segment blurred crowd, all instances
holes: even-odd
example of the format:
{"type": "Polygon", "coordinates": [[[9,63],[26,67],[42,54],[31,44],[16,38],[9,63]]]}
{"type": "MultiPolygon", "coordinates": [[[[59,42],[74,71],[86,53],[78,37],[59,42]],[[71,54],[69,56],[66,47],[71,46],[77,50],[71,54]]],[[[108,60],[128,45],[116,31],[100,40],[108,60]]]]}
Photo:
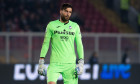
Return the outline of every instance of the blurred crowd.
{"type": "MultiPolygon", "coordinates": [[[[47,25],[49,21],[54,20],[59,18],[59,11],[60,3],[58,2],[65,1],[65,0],[26,0],[0,0],[0,31],[5,32],[27,32],[31,31],[36,32],[41,32],[45,31],[46,25],[47,25]]],[[[100,23],[99,26],[96,22],[95,26],[92,22],[92,20],[96,20],[93,16],[97,16],[101,15],[95,12],[97,11],[94,11],[92,6],[90,6],[92,10],[92,13],[90,14],[87,13],[88,11],[84,13],[80,13],[85,9],[83,6],[83,8],[78,5],[80,1],[79,1],[77,0],[77,4],[74,0],[69,0],[69,2],[73,1],[73,4],[75,8],[79,6],[79,8],[81,11],[79,13],[87,15],[86,19],[84,20],[76,13],[78,12],[73,12],[73,14],[71,20],[77,22],[80,26],[82,30],[80,31],[97,32],[97,34],[99,29],[100,31],[98,32],[115,32],[116,34],[116,30],[118,31],[118,29],[117,29],[113,30],[113,28],[112,28],[109,29],[110,24],[108,27],[107,24],[102,26],[100,23]],[[87,25],[90,26],[90,29],[86,28],[87,25]],[[85,27],[86,29],[82,28],[85,27]],[[89,19],[88,17],[89,15],[89,19]],[[74,5],[75,4],[77,5],[74,5]],[[91,18],[92,17],[94,18],[91,18]],[[89,24],[86,24],[87,23],[89,24]],[[102,28],[104,29],[101,29],[102,28]]],[[[122,22],[127,23],[128,23],[128,14],[129,6],[132,5],[139,13],[137,20],[137,22],[139,27],[139,31],[140,33],[140,0],[119,0],[121,1],[120,5],[121,9],[121,16],[122,22]]],[[[105,0],[107,5],[112,8],[112,6],[113,0],[105,0]]],[[[89,2],[88,4],[83,4],[86,0],[80,0],[82,1],[84,1],[84,2],[81,4],[85,5],[89,5],[89,2]]],[[[86,7],[88,7],[89,6],[84,6],[86,7]]],[[[102,14],[100,17],[103,16],[102,14]]],[[[101,20],[96,19],[99,21],[101,20]]],[[[104,21],[107,22],[108,24],[108,21],[104,21]]],[[[102,21],[102,18],[101,19],[102,21]]]]}
{"type": "Polygon", "coordinates": [[[140,12],[140,0],[130,0],[131,4],[134,8],[140,12]]]}
{"type": "Polygon", "coordinates": [[[37,32],[44,31],[47,24],[50,20],[51,19],[56,15],[52,15],[54,14],[58,11],[57,8],[57,3],[54,3],[58,0],[1,0],[0,3],[0,13],[1,11],[0,20],[0,31],[10,32],[11,30],[12,32],[16,31],[20,32],[24,31],[28,32],[29,31],[37,32]]]}

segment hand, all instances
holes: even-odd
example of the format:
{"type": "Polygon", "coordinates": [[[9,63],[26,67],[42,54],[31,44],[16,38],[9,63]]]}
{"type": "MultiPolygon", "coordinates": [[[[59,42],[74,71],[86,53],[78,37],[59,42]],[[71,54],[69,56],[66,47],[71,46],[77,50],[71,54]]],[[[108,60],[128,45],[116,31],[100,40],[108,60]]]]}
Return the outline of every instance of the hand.
{"type": "Polygon", "coordinates": [[[46,74],[46,68],[44,64],[44,59],[39,59],[39,63],[38,70],[38,74],[45,76],[46,74]]]}
{"type": "Polygon", "coordinates": [[[81,58],[78,62],[78,63],[75,69],[78,75],[81,75],[83,72],[84,60],[82,59],[81,58]]]}

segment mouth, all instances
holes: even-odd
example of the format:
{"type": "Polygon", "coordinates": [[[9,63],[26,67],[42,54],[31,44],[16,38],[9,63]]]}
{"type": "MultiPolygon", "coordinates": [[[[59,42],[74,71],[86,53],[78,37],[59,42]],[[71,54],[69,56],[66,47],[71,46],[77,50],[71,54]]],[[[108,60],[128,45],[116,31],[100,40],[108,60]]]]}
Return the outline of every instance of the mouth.
{"type": "Polygon", "coordinates": [[[64,17],[68,19],[69,19],[69,16],[64,17]]]}
{"type": "Polygon", "coordinates": [[[66,16],[64,17],[68,17],[70,16],[66,16]]]}
{"type": "Polygon", "coordinates": [[[67,15],[68,16],[63,16],[60,18],[64,21],[68,21],[70,17],[67,15]]]}

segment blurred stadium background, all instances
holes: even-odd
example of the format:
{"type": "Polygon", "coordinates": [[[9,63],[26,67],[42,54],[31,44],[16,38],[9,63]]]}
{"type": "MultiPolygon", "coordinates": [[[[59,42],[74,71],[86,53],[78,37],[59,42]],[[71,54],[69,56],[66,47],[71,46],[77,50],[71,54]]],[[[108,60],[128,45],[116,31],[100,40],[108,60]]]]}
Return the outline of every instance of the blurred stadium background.
{"type": "MultiPolygon", "coordinates": [[[[84,83],[93,84],[112,84],[112,83],[116,84],[120,83],[121,84],[139,84],[140,82],[139,78],[140,78],[140,35],[140,0],[0,0],[0,65],[3,69],[0,69],[0,80],[2,84],[27,84],[32,83],[36,84],[40,83],[42,84],[46,84],[45,78],[38,76],[37,71],[36,65],[38,61],[46,27],[49,21],[59,19],[59,8],[62,3],[71,3],[73,6],[73,13],[71,19],[72,21],[77,22],[80,26],[83,38],[83,42],[85,54],[85,73],[79,77],[79,84],[86,84],[84,83]],[[95,65],[90,65],[89,62],[94,51],[97,53],[98,61],[95,65]],[[122,62],[123,58],[126,58],[126,63],[122,62]],[[28,71],[31,71],[29,74],[28,71]],[[126,57],[122,57],[126,55],[126,57]],[[30,74],[30,78],[28,75],[30,74]]],[[[50,50],[49,51],[46,58],[46,63],[49,64],[49,60],[50,50]]],[[[58,84],[62,84],[62,80],[58,80],[58,84]]]]}

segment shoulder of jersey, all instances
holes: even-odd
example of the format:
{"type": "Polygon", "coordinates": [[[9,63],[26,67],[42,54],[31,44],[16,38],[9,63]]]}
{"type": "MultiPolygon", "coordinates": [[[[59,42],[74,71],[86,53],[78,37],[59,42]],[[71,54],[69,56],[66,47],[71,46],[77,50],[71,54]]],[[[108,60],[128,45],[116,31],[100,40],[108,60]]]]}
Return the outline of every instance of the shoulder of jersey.
{"type": "Polygon", "coordinates": [[[50,21],[49,24],[52,24],[57,22],[59,20],[52,20],[54,21],[50,21]]]}

